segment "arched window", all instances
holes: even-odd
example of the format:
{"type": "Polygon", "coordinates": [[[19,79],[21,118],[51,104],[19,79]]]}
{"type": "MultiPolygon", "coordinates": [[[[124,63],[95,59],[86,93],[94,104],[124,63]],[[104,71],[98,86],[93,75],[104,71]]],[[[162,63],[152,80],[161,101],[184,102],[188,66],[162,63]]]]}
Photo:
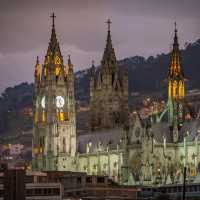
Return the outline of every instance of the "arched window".
{"type": "Polygon", "coordinates": [[[60,67],[58,66],[57,65],[55,69],[56,81],[57,81],[60,74],[60,67]]]}
{"type": "Polygon", "coordinates": [[[60,121],[64,121],[65,119],[65,115],[63,110],[61,109],[57,109],[57,120],[60,121]]]}
{"type": "Polygon", "coordinates": [[[46,114],[45,110],[42,110],[42,122],[45,122],[46,120],[46,114]]]}
{"type": "Polygon", "coordinates": [[[181,81],[179,81],[179,95],[180,97],[184,97],[185,96],[184,92],[185,94],[184,89],[184,83],[181,79],[181,81]]]}
{"type": "Polygon", "coordinates": [[[45,65],[43,70],[44,78],[46,78],[47,74],[47,67],[45,65]]]}
{"type": "Polygon", "coordinates": [[[172,91],[172,87],[171,80],[169,81],[168,90],[168,96],[171,97],[172,91]]]}
{"type": "Polygon", "coordinates": [[[177,82],[175,80],[173,83],[173,97],[175,97],[176,99],[177,95],[177,82]]]}
{"type": "Polygon", "coordinates": [[[66,140],[64,136],[63,141],[63,152],[66,153],[66,140]]]}
{"type": "Polygon", "coordinates": [[[38,112],[36,110],[34,118],[34,122],[37,123],[38,121],[38,112]]]}
{"type": "Polygon", "coordinates": [[[61,108],[60,113],[60,121],[64,121],[65,119],[64,112],[61,108]]]}

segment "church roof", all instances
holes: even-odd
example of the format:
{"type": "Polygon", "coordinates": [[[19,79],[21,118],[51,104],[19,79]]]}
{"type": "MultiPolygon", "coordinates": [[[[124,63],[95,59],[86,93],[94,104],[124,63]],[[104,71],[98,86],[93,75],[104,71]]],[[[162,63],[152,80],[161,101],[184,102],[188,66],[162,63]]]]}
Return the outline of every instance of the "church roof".
{"type": "Polygon", "coordinates": [[[194,141],[195,137],[199,134],[198,132],[200,129],[200,119],[196,119],[189,121],[185,121],[180,131],[180,133],[182,136],[188,133],[189,134],[188,137],[188,141],[194,141]]]}
{"type": "MultiPolygon", "coordinates": [[[[195,120],[185,121],[179,132],[179,137],[178,142],[183,142],[184,135],[188,134],[188,141],[194,141],[194,140],[198,133],[199,135],[198,131],[200,130],[200,119],[193,119],[195,120]]],[[[152,134],[154,135],[154,139],[158,142],[163,142],[163,136],[167,137],[166,138],[166,142],[168,143],[172,143],[173,142],[172,133],[170,130],[170,129],[167,122],[161,122],[159,123],[153,124],[151,128],[152,134]]]]}
{"type": "Polygon", "coordinates": [[[91,147],[90,152],[97,152],[100,147],[102,151],[103,150],[106,150],[107,146],[109,146],[109,149],[117,149],[117,145],[119,144],[123,137],[123,129],[121,128],[115,128],[117,129],[100,130],[93,132],[87,135],[79,135],[77,139],[78,148],[78,152],[81,153],[86,153],[87,149],[87,144],[91,143],[91,147]]]}
{"type": "Polygon", "coordinates": [[[168,123],[164,122],[159,122],[161,123],[156,123],[152,125],[151,130],[151,134],[153,134],[154,139],[158,142],[162,143],[163,142],[163,138],[164,136],[166,137],[166,141],[167,143],[171,143],[173,141],[172,138],[172,134],[170,132],[169,128],[168,123]]]}

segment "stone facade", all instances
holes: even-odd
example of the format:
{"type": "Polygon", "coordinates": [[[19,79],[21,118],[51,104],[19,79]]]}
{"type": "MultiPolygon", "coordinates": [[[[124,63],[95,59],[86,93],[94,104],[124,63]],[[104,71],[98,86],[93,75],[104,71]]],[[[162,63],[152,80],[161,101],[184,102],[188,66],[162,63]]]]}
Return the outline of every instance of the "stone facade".
{"type": "Polygon", "coordinates": [[[61,54],[59,45],[56,36],[54,21],[54,14],[53,16],[53,23],[51,36],[47,52],[40,76],[40,69],[39,60],[37,59],[35,70],[35,86],[34,109],[34,122],[33,145],[33,169],[38,170],[73,170],[63,163],[67,161],[72,162],[76,152],[76,122],[75,111],[74,88],[74,77],[73,66],[69,57],[67,66],[64,65],[63,57],[61,54]]]}
{"type": "Polygon", "coordinates": [[[93,63],[91,70],[90,93],[90,106],[91,112],[90,119],[91,131],[98,129],[106,128],[113,128],[117,126],[123,126],[126,121],[127,123],[128,115],[128,72],[125,70],[120,70],[117,64],[117,60],[115,55],[115,51],[112,45],[111,35],[110,30],[110,20],[108,20],[108,31],[107,35],[106,46],[104,50],[103,57],[101,63],[101,65],[96,71],[93,63]]]}
{"type": "MultiPolygon", "coordinates": [[[[194,181],[200,168],[199,136],[200,130],[200,120],[191,118],[187,120],[180,114],[185,114],[179,109],[174,109],[177,98],[172,97],[172,93],[176,96],[178,90],[182,98],[185,94],[183,82],[182,86],[172,89],[171,83],[179,78],[179,82],[185,80],[180,74],[175,77],[169,76],[169,97],[172,107],[167,103],[166,108],[163,113],[159,114],[157,122],[154,123],[151,117],[143,121],[136,112],[128,115],[128,76],[127,72],[121,72],[118,67],[114,49],[112,45],[110,30],[110,21],[108,21],[108,32],[106,46],[100,67],[96,69],[93,64],[91,71],[90,93],[91,119],[91,130],[85,135],[76,135],[73,67],[69,57],[68,66],[64,65],[55,33],[55,28],[53,22],[52,34],[42,71],[42,75],[40,77],[40,70],[39,61],[37,61],[35,69],[35,84],[34,115],[35,115],[33,141],[33,168],[37,170],[56,170],[61,171],[66,170],[82,172],[92,175],[107,175],[115,181],[121,184],[163,184],[181,182],[183,177],[183,167],[187,166],[187,178],[194,181]],[[166,114],[170,115],[172,110],[173,116],[166,121],[163,116],[166,114]],[[64,97],[65,102],[61,99],[56,103],[56,96],[64,97]],[[45,105],[42,99],[45,95],[45,105]],[[59,73],[55,70],[59,68],[59,73]],[[173,123],[173,129],[170,128],[173,123]]],[[[180,53],[177,48],[175,53],[173,49],[170,67],[175,63],[174,66],[179,67],[179,71],[183,72],[182,66],[173,56],[180,59],[180,53]]],[[[177,30],[175,30],[175,42],[177,42],[177,30]]]]}

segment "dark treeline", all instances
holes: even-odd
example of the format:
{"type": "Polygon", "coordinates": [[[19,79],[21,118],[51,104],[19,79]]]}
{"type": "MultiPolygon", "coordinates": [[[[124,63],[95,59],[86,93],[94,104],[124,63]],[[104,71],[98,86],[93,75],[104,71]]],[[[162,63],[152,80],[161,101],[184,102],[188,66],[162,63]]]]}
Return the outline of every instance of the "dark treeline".
{"type": "MultiPolygon", "coordinates": [[[[128,58],[123,59],[118,62],[121,69],[128,68],[129,74],[129,93],[136,92],[142,92],[146,93],[167,91],[162,88],[166,85],[167,74],[170,60],[170,54],[160,54],[155,57],[151,56],[146,59],[140,56],[136,56],[128,58]]],[[[26,107],[32,107],[33,85],[34,84],[23,83],[19,84],[19,85],[5,89],[0,98],[0,134],[6,132],[13,132],[9,130],[14,130],[14,132],[28,129],[32,127],[32,123],[31,119],[20,114],[22,110],[26,107]]],[[[195,42],[196,43],[189,44],[181,51],[183,68],[185,73],[185,77],[187,81],[187,86],[191,88],[200,88],[200,83],[199,79],[200,73],[200,39],[195,42]]],[[[89,80],[90,78],[88,69],[76,72],[75,86],[76,96],[76,100],[82,100],[89,101],[89,80]]]]}

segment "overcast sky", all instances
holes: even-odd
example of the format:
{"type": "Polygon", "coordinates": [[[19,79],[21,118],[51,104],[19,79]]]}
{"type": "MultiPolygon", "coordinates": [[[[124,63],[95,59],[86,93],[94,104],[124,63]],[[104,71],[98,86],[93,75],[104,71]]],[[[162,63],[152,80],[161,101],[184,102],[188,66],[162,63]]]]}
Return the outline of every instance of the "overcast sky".
{"type": "Polygon", "coordinates": [[[55,11],[56,17],[55,22],[57,35],[65,62],[67,61],[67,55],[71,53],[72,61],[76,70],[87,68],[91,65],[91,60],[94,59],[97,66],[100,62],[105,44],[107,27],[105,22],[109,17],[112,21],[111,29],[113,43],[116,51],[117,59],[120,59],[131,56],[140,55],[146,57],[164,52],[165,53],[169,52],[173,37],[174,21],[177,21],[180,45],[183,47],[186,42],[192,42],[200,38],[200,25],[199,21],[200,15],[200,0],[62,0],[15,0],[11,1],[5,0],[0,0],[0,94],[7,86],[12,86],[24,81],[32,82],[34,66],[37,54],[40,58],[40,63],[43,63],[50,36],[51,28],[51,21],[50,14],[55,11]]]}

